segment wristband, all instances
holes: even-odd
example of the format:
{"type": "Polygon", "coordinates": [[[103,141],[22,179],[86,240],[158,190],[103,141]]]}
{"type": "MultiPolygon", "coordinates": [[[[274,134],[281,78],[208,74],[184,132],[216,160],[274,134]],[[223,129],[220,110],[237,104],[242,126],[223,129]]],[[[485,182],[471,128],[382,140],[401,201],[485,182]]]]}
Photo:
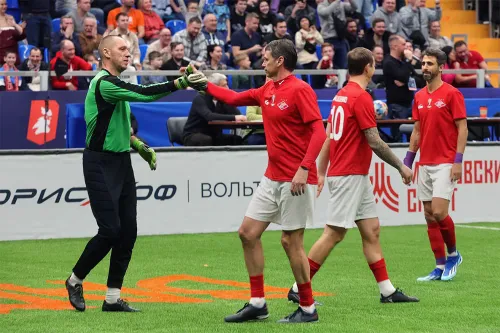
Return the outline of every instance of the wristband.
{"type": "Polygon", "coordinates": [[[463,153],[461,153],[457,152],[455,156],[455,159],[454,163],[462,163],[463,157],[463,153]]]}
{"type": "Polygon", "coordinates": [[[300,166],[303,170],[308,171],[308,170],[309,169],[304,166],[300,166]]]}
{"type": "Polygon", "coordinates": [[[411,169],[415,158],[416,156],[416,152],[408,151],[407,150],[406,156],[403,161],[404,165],[411,169]]]}

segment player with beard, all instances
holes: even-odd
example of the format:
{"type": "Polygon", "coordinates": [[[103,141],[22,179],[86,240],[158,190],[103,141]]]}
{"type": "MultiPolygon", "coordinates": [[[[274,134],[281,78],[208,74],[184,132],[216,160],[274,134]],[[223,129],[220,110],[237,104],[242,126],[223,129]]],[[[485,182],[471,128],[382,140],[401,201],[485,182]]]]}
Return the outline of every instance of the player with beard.
{"type": "Polygon", "coordinates": [[[422,89],[415,95],[412,113],[415,124],[411,137],[409,150],[404,160],[404,164],[411,168],[417,152],[420,148],[418,188],[419,198],[423,203],[429,238],[436,262],[436,267],[429,275],[416,279],[419,281],[450,280],[456,275],[458,266],[462,263],[462,257],[457,250],[454,223],[452,219],[448,214],[449,204],[453,194],[456,182],[462,177],[462,162],[468,134],[464,97],[460,91],[449,84],[442,81],[441,73],[447,58],[444,52],[438,49],[428,48],[423,55],[422,68],[423,76],[427,83],[427,87],[422,89]],[[448,254],[447,258],[445,252],[445,243],[448,254]]]}

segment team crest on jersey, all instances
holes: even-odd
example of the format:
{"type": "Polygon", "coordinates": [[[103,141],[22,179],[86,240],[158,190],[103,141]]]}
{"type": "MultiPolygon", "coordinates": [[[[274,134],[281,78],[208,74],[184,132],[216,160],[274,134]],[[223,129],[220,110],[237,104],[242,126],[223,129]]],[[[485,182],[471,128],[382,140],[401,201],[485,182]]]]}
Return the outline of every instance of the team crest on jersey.
{"type": "Polygon", "coordinates": [[[283,111],[284,110],[288,108],[289,107],[284,99],[283,101],[279,102],[278,105],[279,109],[283,111]]]}
{"type": "Polygon", "coordinates": [[[444,101],[440,99],[440,100],[437,101],[434,105],[439,108],[442,108],[446,106],[447,105],[443,102],[444,101]]]}

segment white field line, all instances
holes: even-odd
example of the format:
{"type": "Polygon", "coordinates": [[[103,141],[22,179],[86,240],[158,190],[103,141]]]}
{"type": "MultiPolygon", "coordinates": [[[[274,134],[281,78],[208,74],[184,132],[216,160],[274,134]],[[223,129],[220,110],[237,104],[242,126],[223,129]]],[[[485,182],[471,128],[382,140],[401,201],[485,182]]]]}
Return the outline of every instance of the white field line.
{"type": "Polygon", "coordinates": [[[465,228],[476,229],[491,230],[500,231],[500,228],[492,227],[477,226],[465,225],[459,224],[455,224],[455,227],[465,228]]]}

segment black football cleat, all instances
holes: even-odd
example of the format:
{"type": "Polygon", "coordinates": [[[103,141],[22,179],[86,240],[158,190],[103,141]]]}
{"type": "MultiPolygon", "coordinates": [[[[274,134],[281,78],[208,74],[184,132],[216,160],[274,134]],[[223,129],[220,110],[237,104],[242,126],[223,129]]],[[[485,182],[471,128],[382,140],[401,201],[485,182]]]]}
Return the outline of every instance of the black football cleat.
{"type": "Polygon", "coordinates": [[[70,303],[75,309],[82,312],[85,311],[86,305],[85,306],[85,301],[83,295],[83,288],[82,284],[75,284],[75,286],[71,286],[69,282],[69,278],[65,281],[66,290],[67,288],[70,303]]]}
{"type": "MultiPolygon", "coordinates": [[[[287,296],[288,300],[294,303],[299,304],[300,299],[299,296],[298,292],[294,292],[292,287],[290,289],[287,296]]],[[[314,300],[314,305],[319,306],[323,305],[319,302],[315,300],[314,300]]]]}
{"type": "Polygon", "coordinates": [[[419,302],[419,299],[415,297],[405,295],[401,289],[397,288],[396,287],[396,291],[392,294],[386,297],[382,295],[381,294],[380,302],[383,303],[395,303],[414,302],[419,302]]]}
{"type": "Polygon", "coordinates": [[[103,302],[102,311],[105,312],[140,312],[140,310],[132,307],[130,307],[128,303],[121,299],[117,299],[119,300],[115,303],[108,303],[105,301],[103,302]]]}
{"type": "Polygon", "coordinates": [[[236,314],[230,315],[224,318],[224,321],[230,323],[238,323],[255,320],[263,320],[269,318],[269,314],[266,303],[262,308],[257,308],[247,302],[242,309],[238,310],[236,314]]]}
{"type": "Polygon", "coordinates": [[[280,323],[299,323],[316,322],[319,320],[317,310],[316,312],[316,308],[312,314],[305,312],[299,305],[298,309],[291,314],[282,319],[277,322],[280,323]]]}

